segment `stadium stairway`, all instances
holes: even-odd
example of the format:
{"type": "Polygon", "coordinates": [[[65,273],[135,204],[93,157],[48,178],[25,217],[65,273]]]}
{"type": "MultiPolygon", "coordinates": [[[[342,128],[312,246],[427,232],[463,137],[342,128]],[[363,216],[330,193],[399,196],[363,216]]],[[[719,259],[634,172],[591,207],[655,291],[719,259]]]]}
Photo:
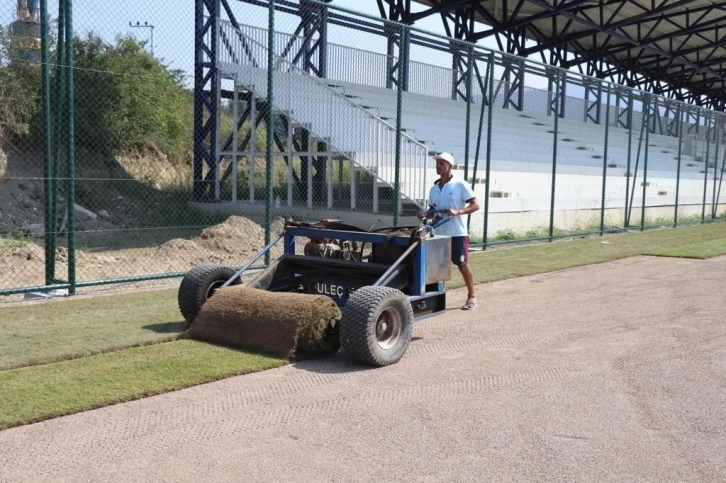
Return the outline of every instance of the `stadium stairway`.
{"type": "MultiPolygon", "coordinates": [[[[397,90],[317,78],[299,70],[284,59],[277,57],[278,67],[275,72],[273,104],[277,112],[288,117],[293,124],[304,127],[317,139],[325,141],[335,153],[352,161],[356,168],[373,174],[379,187],[392,188],[395,180],[397,90]]],[[[609,198],[621,199],[625,197],[628,157],[630,153],[630,174],[642,178],[645,139],[641,140],[640,126],[634,126],[633,132],[613,126],[609,128],[607,160],[603,160],[604,154],[605,125],[560,118],[558,122],[557,153],[558,197],[577,199],[571,206],[594,205],[599,198],[603,169],[607,167],[609,198]]],[[[492,111],[491,164],[490,197],[521,198],[520,204],[509,203],[511,211],[533,209],[549,201],[554,143],[554,117],[495,107],[492,111]]],[[[422,206],[436,175],[431,156],[433,152],[447,151],[454,154],[460,169],[465,163],[466,102],[404,91],[403,100],[399,179],[402,203],[422,206]]],[[[678,138],[650,133],[648,139],[648,179],[664,179],[664,188],[656,187],[652,194],[671,197],[674,191],[678,154],[678,138]]],[[[481,134],[479,123],[481,104],[472,104],[470,120],[469,179],[476,183],[478,196],[485,181],[484,163],[487,146],[486,108],[481,134]],[[478,141],[480,145],[477,163],[475,152],[478,141]],[[473,173],[475,161],[479,168],[473,173]]],[[[220,62],[219,69],[228,77],[234,78],[236,84],[259,98],[267,98],[267,71],[254,65],[237,62],[220,62]]],[[[682,155],[681,177],[688,195],[696,196],[702,185],[706,163],[693,156],[682,155]]]]}

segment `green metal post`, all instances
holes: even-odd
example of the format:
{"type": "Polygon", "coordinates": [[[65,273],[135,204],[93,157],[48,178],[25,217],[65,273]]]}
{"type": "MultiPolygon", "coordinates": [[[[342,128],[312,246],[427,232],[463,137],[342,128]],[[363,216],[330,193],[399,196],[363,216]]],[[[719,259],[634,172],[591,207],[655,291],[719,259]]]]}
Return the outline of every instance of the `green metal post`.
{"type": "Polygon", "coordinates": [[[44,169],[45,185],[45,279],[46,285],[51,285],[54,277],[54,270],[53,255],[56,249],[50,242],[50,233],[55,230],[55,220],[51,217],[52,181],[52,168],[51,127],[49,60],[48,31],[48,15],[47,0],[40,0],[41,28],[41,61],[43,129],[44,169]]]}
{"type": "Polygon", "coordinates": [[[51,160],[51,168],[50,217],[52,228],[47,235],[47,243],[50,247],[50,258],[48,262],[51,268],[51,282],[57,282],[55,269],[58,232],[57,222],[60,172],[64,136],[63,125],[63,115],[65,111],[65,70],[63,65],[65,58],[65,14],[63,2],[59,3],[58,32],[56,56],[55,101],[55,125],[52,131],[55,152],[51,160]]]}
{"type": "MultiPolygon", "coordinates": [[[[642,119],[638,147],[638,153],[636,157],[635,170],[633,176],[632,192],[631,192],[629,208],[625,226],[629,226],[630,222],[630,218],[632,211],[632,205],[634,201],[634,197],[636,185],[637,174],[639,166],[640,157],[643,141],[644,130],[648,130],[650,110],[648,102],[649,104],[649,98],[646,94],[646,103],[643,104],[644,108],[642,115],[642,119]]],[[[647,151],[647,140],[646,142],[646,153],[647,151]]],[[[646,137],[648,136],[646,132],[646,137]]]]}
{"type": "Polygon", "coordinates": [[[554,226],[554,212],[555,204],[556,182],[557,145],[557,141],[559,121],[560,85],[560,72],[558,69],[556,73],[555,88],[556,89],[555,96],[556,108],[554,124],[553,145],[552,173],[551,188],[550,212],[549,231],[549,241],[552,241],[554,226]]]}
{"type": "Polygon", "coordinates": [[[720,171],[718,186],[715,204],[716,208],[718,207],[721,192],[724,172],[726,169],[726,150],[725,148],[720,171]]]}
{"type": "MultiPolygon", "coordinates": [[[[478,169],[478,165],[480,153],[482,133],[483,131],[484,111],[486,107],[486,103],[484,97],[484,92],[482,92],[483,96],[481,106],[477,134],[477,139],[475,151],[473,173],[471,184],[472,190],[474,190],[476,186],[477,177],[478,169]]],[[[468,215],[467,220],[467,233],[470,228],[471,215],[468,215]]],[[[488,69],[486,74],[488,77],[488,69]]],[[[487,65],[487,69],[489,68],[487,65]]]]}
{"type": "MultiPolygon", "coordinates": [[[[713,178],[712,206],[712,214],[711,218],[713,221],[716,217],[716,198],[717,176],[718,176],[717,169],[719,153],[719,124],[718,113],[715,116],[715,146],[713,178]]],[[[708,169],[708,166],[705,168],[708,169]]]]}
{"type": "Polygon", "coordinates": [[[402,138],[402,107],[403,79],[405,79],[407,74],[408,60],[406,44],[407,44],[407,35],[408,31],[405,24],[400,24],[400,45],[402,46],[400,50],[397,87],[396,126],[395,166],[394,183],[394,218],[393,222],[394,226],[398,226],[399,221],[400,183],[401,146],[402,138]]]}
{"type": "Polygon", "coordinates": [[[604,226],[606,203],[606,194],[608,147],[609,136],[610,104],[612,87],[609,84],[606,104],[605,129],[604,149],[603,160],[603,170],[602,189],[601,208],[600,231],[600,235],[602,236],[604,232],[604,226]]]}
{"type": "Polygon", "coordinates": [[[494,77],[495,53],[490,53],[489,60],[487,80],[488,114],[486,159],[485,180],[485,190],[483,232],[483,236],[484,250],[488,245],[488,226],[489,212],[490,190],[491,155],[492,147],[492,130],[494,95],[494,77]]]}
{"type": "MultiPolygon", "coordinates": [[[[274,114],[273,110],[274,94],[274,79],[273,75],[275,66],[274,59],[274,42],[275,0],[269,0],[268,21],[268,59],[267,67],[268,71],[267,80],[267,122],[266,145],[266,192],[265,215],[265,245],[269,245],[271,241],[272,210],[273,196],[272,186],[273,182],[273,166],[274,162],[273,153],[274,123],[274,114]]],[[[265,253],[265,265],[269,267],[270,261],[270,252],[265,253]]]]}
{"type": "Polygon", "coordinates": [[[631,171],[630,173],[631,163],[632,140],[633,124],[633,91],[630,89],[628,97],[628,116],[627,114],[629,134],[628,135],[628,150],[627,155],[626,178],[625,203],[624,218],[623,226],[627,228],[630,218],[630,207],[629,200],[631,171]]]}
{"type": "Polygon", "coordinates": [[[701,221],[704,222],[705,220],[705,209],[707,193],[708,173],[708,163],[710,156],[710,133],[709,129],[711,122],[711,117],[710,112],[706,111],[706,151],[704,173],[703,197],[702,204],[702,216],[701,221]]]}
{"type": "Polygon", "coordinates": [[[74,58],[74,47],[72,13],[72,0],[65,0],[65,24],[65,43],[67,90],[67,145],[66,149],[67,157],[67,174],[68,178],[67,195],[68,223],[68,271],[69,295],[74,295],[76,291],[76,252],[75,195],[75,149],[74,126],[74,58]]]}
{"type": "Polygon", "coordinates": [[[641,222],[640,227],[642,232],[644,229],[646,202],[647,179],[649,144],[650,125],[651,113],[651,98],[650,94],[646,94],[647,98],[647,120],[644,124],[645,128],[645,151],[644,155],[643,178],[642,185],[643,183],[641,210],[641,222]]]}
{"type": "Polygon", "coordinates": [[[674,218],[674,227],[678,227],[678,209],[679,205],[680,185],[680,181],[682,161],[683,130],[683,106],[680,106],[679,111],[679,118],[678,129],[679,133],[678,152],[677,168],[676,189],[675,199],[674,218]]]}
{"type": "MultiPolygon", "coordinates": [[[[468,181],[468,165],[470,141],[470,121],[472,97],[472,82],[473,60],[473,49],[470,44],[468,47],[467,71],[466,86],[466,120],[465,124],[466,128],[465,137],[464,173],[464,179],[468,181]]],[[[473,176],[476,177],[476,171],[473,176]]]]}

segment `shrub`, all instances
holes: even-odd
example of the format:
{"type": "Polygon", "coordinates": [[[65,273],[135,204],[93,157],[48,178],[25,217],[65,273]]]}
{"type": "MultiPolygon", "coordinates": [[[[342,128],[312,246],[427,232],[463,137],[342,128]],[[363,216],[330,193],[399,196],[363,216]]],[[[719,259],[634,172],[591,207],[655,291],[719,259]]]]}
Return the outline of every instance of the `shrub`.
{"type": "Polygon", "coordinates": [[[89,33],[85,39],[75,39],[75,97],[77,140],[85,145],[113,150],[148,149],[159,149],[175,159],[180,159],[191,149],[193,104],[191,92],[183,88],[181,72],[170,70],[143,49],[144,43],[130,37],[118,36],[115,45],[108,44],[93,33],[89,33]]]}
{"type": "Polygon", "coordinates": [[[25,135],[29,133],[30,126],[40,107],[40,70],[37,64],[24,61],[18,58],[16,41],[12,39],[7,29],[0,25],[0,135],[4,131],[14,135],[25,135]]]}

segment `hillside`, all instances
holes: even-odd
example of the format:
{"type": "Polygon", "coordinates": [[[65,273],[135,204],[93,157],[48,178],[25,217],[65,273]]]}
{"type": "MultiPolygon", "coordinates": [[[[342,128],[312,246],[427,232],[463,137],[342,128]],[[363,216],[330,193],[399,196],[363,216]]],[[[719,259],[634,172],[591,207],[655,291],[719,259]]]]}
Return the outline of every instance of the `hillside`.
{"type": "MultiPolygon", "coordinates": [[[[212,217],[203,215],[189,207],[189,168],[172,162],[160,153],[130,154],[114,157],[105,157],[80,149],[78,153],[76,190],[77,194],[77,260],[79,281],[185,271],[197,263],[212,262],[233,265],[242,263],[264,246],[264,230],[261,219],[255,220],[242,216],[212,217]]],[[[42,155],[21,152],[18,147],[5,143],[0,150],[0,264],[6,268],[0,279],[0,288],[38,285],[44,283],[44,221],[45,205],[42,155]]],[[[56,271],[61,279],[67,272],[67,235],[64,217],[66,189],[60,188],[58,223],[61,231],[58,242],[56,271]]],[[[279,232],[283,222],[276,219],[273,229],[279,232]]]]}

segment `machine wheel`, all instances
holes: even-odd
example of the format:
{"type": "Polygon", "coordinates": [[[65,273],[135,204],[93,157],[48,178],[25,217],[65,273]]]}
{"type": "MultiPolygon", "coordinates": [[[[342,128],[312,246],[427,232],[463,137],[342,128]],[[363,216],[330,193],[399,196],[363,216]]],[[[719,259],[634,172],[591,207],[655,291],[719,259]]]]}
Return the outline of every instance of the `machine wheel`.
{"type": "Polygon", "coordinates": [[[342,349],[358,362],[380,367],[396,363],[402,358],[410,343],[413,329],[413,311],[405,294],[395,288],[374,286],[364,286],[354,292],[344,307],[340,329],[342,349]]]}
{"type": "MultiPolygon", "coordinates": [[[[189,324],[195,319],[203,305],[214,293],[218,289],[234,275],[235,271],[231,268],[214,264],[205,263],[196,266],[189,271],[184,277],[180,285],[178,292],[178,305],[182,315],[189,324]]],[[[232,285],[236,285],[241,282],[238,280],[232,285]]]]}

